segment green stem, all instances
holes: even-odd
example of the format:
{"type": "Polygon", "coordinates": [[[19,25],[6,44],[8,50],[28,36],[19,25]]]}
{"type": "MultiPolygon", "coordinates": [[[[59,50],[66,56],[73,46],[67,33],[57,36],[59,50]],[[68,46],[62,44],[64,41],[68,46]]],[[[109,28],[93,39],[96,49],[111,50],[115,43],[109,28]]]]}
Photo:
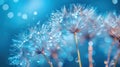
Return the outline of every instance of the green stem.
{"type": "Polygon", "coordinates": [[[50,66],[51,67],[53,67],[53,64],[52,63],[47,56],[43,53],[42,54],[45,58],[50,66]]]}
{"type": "Polygon", "coordinates": [[[76,31],[74,34],[74,38],[76,46],[76,47],[78,58],[79,67],[82,67],[81,58],[80,57],[80,53],[78,45],[78,41],[76,33],[77,35],[76,31]]]}

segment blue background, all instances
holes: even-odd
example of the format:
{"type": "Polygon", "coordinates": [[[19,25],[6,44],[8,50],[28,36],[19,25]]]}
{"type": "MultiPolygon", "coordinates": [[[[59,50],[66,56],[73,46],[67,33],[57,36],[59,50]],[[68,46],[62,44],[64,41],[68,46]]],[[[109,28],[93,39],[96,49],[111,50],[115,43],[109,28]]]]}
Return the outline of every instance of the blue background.
{"type": "MultiPolygon", "coordinates": [[[[59,10],[64,6],[69,7],[70,4],[81,4],[85,6],[90,6],[96,8],[97,12],[104,15],[105,14],[108,12],[113,12],[113,11],[117,13],[118,15],[120,12],[120,2],[118,2],[115,6],[112,2],[112,0],[19,0],[19,2],[18,3],[14,3],[13,0],[4,0],[0,0],[0,3],[2,2],[1,1],[5,1],[2,3],[10,5],[9,6],[9,9],[6,11],[5,12],[2,8],[3,4],[1,4],[0,5],[0,67],[11,67],[13,66],[9,66],[8,58],[9,54],[10,45],[12,45],[12,39],[16,37],[19,33],[23,31],[29,27],[34,25],[35,24],[39,21],[44,22],[48,21],[49,17],[51,13],[52,12],[56,12],[54,11],[59,10]],[[28,19],[27,20],[23,20],[22,18],[17,16],[18,11],[19,12],[26,13],[28,15],[28,19]],[[11,19],[8,18],[7,15],[8,12],[12,12],[14,13],[14,17],[11,19]],[[34,16],[33,13],[34,10],[38,11],[38,15],[34,16]],[[35,1],[39,2],[39,5],[35,5],[36,2],[34,3],[31,1],[35,1]],[[34,19],[34,20],[32,19],[33,17],[34,19]]],[[[104,63],[103,62],[106,57],[104,56],[103,52],[100,51],[96,49],[98,53],[96,57],[95,58],[96,60],[100,60],[98,61],[96,61],[96,67],[104,67],[104,63]],[[102,57],[100,56],[103,55],[102,57]]],[[[77,66],[74,62],[65,62],[65,63],[64,67],[71,67],[67,64],[71,63],[70,64],[74,66],[74,65],[77,66]]],[[[82,64],[85,65],[89,65],[87,64],[82,64]]],[[[83,61],[86,62],[88,61],[83,61]]]]}

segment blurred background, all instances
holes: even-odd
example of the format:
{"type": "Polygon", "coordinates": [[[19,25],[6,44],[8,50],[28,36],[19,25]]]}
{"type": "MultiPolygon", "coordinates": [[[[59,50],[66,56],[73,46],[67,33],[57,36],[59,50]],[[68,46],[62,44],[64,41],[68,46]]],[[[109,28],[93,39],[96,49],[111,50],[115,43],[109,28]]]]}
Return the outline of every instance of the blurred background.
{"type": "MultiPolygon", "coordinates": [[[[42,23],[48,21],[51,13],[56,11],[57,10],[62,10],[60,9],[64,6],[69,7],[71,3],[72,4],[80,4],[86,6],[88,6],[96,8],[96,11],[101,14],[103,15],[109,12],[116,12],[119,16],[120,10],[120,4],[119,0],[118,1],[118,2],[110,0],[0,0],[0,67],[12,67],[14,66],[9,66],[9,62],[8,61],[10,45],[12,45],[12,39],[13,39],[20,33],[29,27],[34,25],[35,24],[39,21],[40,21],[42,25],[42,23]]],[[[103,55],[104,51],[97,49],[96,50],[96,55],[94,59],[96,60],[95,67],[104,67],[104,63],[103,62],[106,58],[107,57],[103,55]]],[[[65,62],[64,67],[72,67],[77,65],[75,63],[74,65],[74,60],[73,62],[65,62]]],[[[84,66],[82,67],[88,67],[87,61],[82,61],[84,62],[83,64],[84,66]]]]}

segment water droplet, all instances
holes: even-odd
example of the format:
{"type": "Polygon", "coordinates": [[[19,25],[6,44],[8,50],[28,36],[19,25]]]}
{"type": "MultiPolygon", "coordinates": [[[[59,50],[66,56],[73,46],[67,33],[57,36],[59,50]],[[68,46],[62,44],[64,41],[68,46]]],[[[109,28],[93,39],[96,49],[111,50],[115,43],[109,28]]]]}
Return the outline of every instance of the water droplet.
{"type": "Polygon", "coordinates": [[[40,21],[38,21],[37,24],[38,26],[40,23],[40,21]]]}
{"type": "Polygon", "coordinates": [[[10,17],[10,19],[14,17],[14,13],[13,12],[9,12],[7,15],[9,19],[10,17]]]}
{"type": "Polygon", "coordinates": [[[78,63],[78,58],[75,58],[75,62],[78,63]]]}
{"type": "Polygon", "coordinates": [[[53,37],[50,37],[50,39],[53,39],[53,37]]]}
{"type": "Polygon", "coordinates": [[[39,64],[43,64],[45,62],[44,58],[42,58],[36,62],[39,64]]]}
{"type": "Polygon", "coordinates": [[[90,40],[88,44],[90,45],[88,46],[93,46],[93,42],[91,41],[90,40]]]}
{"type": "Polygon", "coordinates": [[[9,5],[8,4],[4,4],[2,7],[3,10],[8,10],[9,9],[9,5]]]}
{"type": "Polygon", "coordinates": [[[40,63],[40,61],[37,61],[37,63],[40,63]]]}
{"type": "Polygon", "coordinates": [[[40,34],[40,32],[37,32],[37,34],[40,34]]]}
{"type": "Polygon", "coordinates": [[[97,34],[97,36],[101,35],[101,34],[100,30],[97,34]]]}

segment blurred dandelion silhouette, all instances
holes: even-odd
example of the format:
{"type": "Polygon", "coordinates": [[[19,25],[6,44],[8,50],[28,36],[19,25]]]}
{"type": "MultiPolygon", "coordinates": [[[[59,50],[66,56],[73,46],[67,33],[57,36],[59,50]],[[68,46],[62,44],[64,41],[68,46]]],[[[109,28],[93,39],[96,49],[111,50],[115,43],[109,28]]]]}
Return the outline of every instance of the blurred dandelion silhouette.
{"type": "Polygon", "coordinates": [[[118,16],[114,13],[109,13],[105,21],[105,24],[109,35],[113,40],[113,41],[110,47],[108,53],[108,57],[106,62],[105,60],[106,67],[116,67],[116,66],[119,56],[120,52],[119,54],[119,41],[120,43],[119,39],[120,41],[119,37],[119,33],[120,35],[119,30],[120,30],[119,25],[120,21],[120,17],[118,16]],[[115,44],[118,44],[116,45],[117,47],[117,52],[113,60],[110,61],[110,60],[112,49],[115,44]]]}

